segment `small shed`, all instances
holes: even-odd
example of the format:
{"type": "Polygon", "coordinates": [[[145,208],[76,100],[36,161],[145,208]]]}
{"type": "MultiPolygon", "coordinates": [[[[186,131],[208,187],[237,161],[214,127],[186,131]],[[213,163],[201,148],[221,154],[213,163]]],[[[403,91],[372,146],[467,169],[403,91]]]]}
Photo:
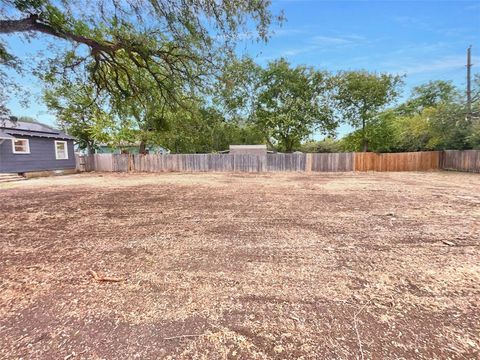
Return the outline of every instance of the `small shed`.
{"type": "Polygon", "coordinates": [[[261,156],[266,156],[267,154],[267,146],[265,145],[230,145],[229,148],[229,153],[235,155],[241,154],[245,154],[261,156]]]}

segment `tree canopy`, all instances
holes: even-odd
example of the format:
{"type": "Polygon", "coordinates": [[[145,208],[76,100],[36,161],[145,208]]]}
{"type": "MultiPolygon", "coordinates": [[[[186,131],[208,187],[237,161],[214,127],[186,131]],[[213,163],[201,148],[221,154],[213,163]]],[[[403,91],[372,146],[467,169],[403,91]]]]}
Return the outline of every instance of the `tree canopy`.
{"type": "MultiPolygon", "coordinates": [[[[480,87],[480,82],[477,76],[474,83],[474,90],[471,117],[467,112],[467,108],[460,95],[461,91],[448,82],[442,81],[432,81],[414,88],[410,97],[404,103],[380,113],[366,126],[370,141],[369,144],[372,151],[384,152],[403,151],[439,150],[452,149],[480,149],[480,98],[478,94],[480,87]]],[[[351,133],[340,141],[342,148],[347,151],[360,151],[362,144],[362,133],[360,129],[351,133]]]]}
{"type": "MultiPolygon", "coordinates": [[[[4,0],[0,12],[0,35],[22,34],[30,40],[41,34],[57,40],[66,40],[66,44],[58,42],[57,53],[39,64],[40,72],[51,78],[78,76],[89,81],[97,92],[106,92],[124,98],[137,97],[144,93],[144,88],[136,80],[149,78],[158,89],[158,94],[165,103],[178,102],[180,90],[186,86],[195,87],[203,84],[207,76],[227,57],[231,54],[240,33],[251,30],[261,41],[269,37],[269,27],[272,21],[281,20],[281,15],[273,16],[269,9],[270,0],[127,0],[123,1],[103,0],[92,2],[84,0],[64,1],[34,0],[4,0]]],[[[20,69],[24,62],[11,53],[4,42],[0,42],[0,65],[20,69]]],[[[0,81],[7,81],[6,76],[0,76],[0,81]]]]}
{"type": "Polygon", "coordinates": [[[341,113],[343,118],[347,123],[356,128],[361,126],[362,142],[363,151],[367,151],[369,139],[371,137],[368,133],[368,125],[383,108],[398,96],[398,89],[402,82],[401,77],[396,75],[371,73],[364,71],[351,71],[340,73],[336,78],[337,90],[335,98],[338,109],[341,113]]]}
{"type": "Polygon", "coordinates": [[[242,118],[255,126],[263,133],[265,141],[275,150],[290,152],[299,147],[302,141],[306,140],[315,131],[326,134],[332,134],[337,126],[329,99],[333,87],[329,73],[315,70],[311,67],[301,66],[292,67],[284,58],[271,62],[264,68],[257,65],[249,58],[242,61],[234,63],[225,70],[226,75],[223,79],[223,86],[220,92],[220,96],[227,112],[238,118],[242,118]]]}
{"type": "Polygon", "coordinates": [[[94,96],[94,90],[91,85],[80,83],[61,82],[54,84],[44,91],[44,100],[47,106],[56,116],[58,124],[71,135],[75,137],[78,145],[82,149],[86,149],[88,153],[92,153],[99,143],[106,143],[110,140],[115,123],[111,115],[103,109],[103,99],[94,96]]]}
{"type": "Polygon", "coordinates": [[[270,63],[265,70],[261,72],[259,83],[259,91],[255,106],[255,123],[264,133],[267,139],[274,139],[278,149],[290,152],[304,140],[306,140],[313,131],[318,131],[324,134],[332,134],[338,125],[333,116],[333,110],[329,107],[328,94],[330,89],[329,74],[303,66],[291,67],[287,60],[282,59],[270,63]]]}
{"type": "Polygon", "coordinates": [[[422,112],[425,108],[439,106],[437,105],[449,103],[457,100],[459,95],[458,91],[450,81],[438,80],[436,81],[430,81],[425,84],[420,85],[413,88],[409,99],[405,103],[398,106],[397,111],[399,114],[406,115],[422,112]]]}

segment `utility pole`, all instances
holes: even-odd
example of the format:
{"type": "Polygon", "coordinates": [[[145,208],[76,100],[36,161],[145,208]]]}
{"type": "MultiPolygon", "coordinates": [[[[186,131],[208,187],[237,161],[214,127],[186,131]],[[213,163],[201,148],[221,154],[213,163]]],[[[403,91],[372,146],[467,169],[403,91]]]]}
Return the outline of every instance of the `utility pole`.
{"type": "Polygon", "coordinates": [[[466,93],[467,97],[467,116],[470,117],[471,113],[471,66],[472,68],[471,59],[471,48],[472,46],[470,45],[467,50],[467,66],[466,64],[467,70],[467,89],[466,93]]]}

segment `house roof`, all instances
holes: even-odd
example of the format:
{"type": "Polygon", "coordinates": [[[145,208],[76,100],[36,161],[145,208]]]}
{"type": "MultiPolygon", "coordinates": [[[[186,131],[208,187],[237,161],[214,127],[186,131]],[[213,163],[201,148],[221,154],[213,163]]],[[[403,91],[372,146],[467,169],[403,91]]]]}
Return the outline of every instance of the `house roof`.
{"type": "Polygon", "coordinates": [[[14,137],[6,133],[2,130],[0,128],[0,139],[13,139],[14,137]]]}
{"type": "Polygon", "coordinates": [[[232,150],[267,150],[267,146],[263,144],[259,145],[229,145],[229,149],[232,150]]]}
{"type": "Polygon", "coordinates": [[[19,121],[4,120],[0,122],[0,132],[14,137],[23,136],[28,136],[49,138],[73,140],[74,138],[58,130],[52,128],[44,124],[19,121]]]}

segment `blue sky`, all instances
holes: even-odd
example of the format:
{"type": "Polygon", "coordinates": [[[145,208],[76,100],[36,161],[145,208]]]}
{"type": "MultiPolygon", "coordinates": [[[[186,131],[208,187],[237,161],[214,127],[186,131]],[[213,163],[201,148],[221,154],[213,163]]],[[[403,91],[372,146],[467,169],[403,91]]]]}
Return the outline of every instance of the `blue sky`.
{"type": "MultiPolygon", "coordinates": [[[[332,1],[310,0],[273,0],[273,12],[283,9],[287,20],[280,28],[274,27],[275,34],[267,44],[260,44],[247,42],[239,48],[239,52],[251,55],[262,65],[278,57],[284,57],[294,64],[304,64],[331,71],[362,69],[406,75],[404,91],[404,96],[408,95],[411,88],[428,81],[438,79],[451,80],[460,87],[465,87],[465,78],[466,48],[473,44],[473,72],[480,72],[480,1],[332,1]]],[[[35,95],[40,93],[41,83],[33,77],[20,78],[21,83],[30,88],[34,96],[29,106],[24,109],[15,99],[9,103],[15,115],[27,115],[35,117],[42,121],[52,124],[54,119],[35,95]]],[[[15,37],[8,40],[14,51],[24,56],[34,54],[37,49],[48,51],[43,42],[26,44],[15,37]]],[[[348,129],[343,127],[339,133],[345,133],[348,129]]]]}

